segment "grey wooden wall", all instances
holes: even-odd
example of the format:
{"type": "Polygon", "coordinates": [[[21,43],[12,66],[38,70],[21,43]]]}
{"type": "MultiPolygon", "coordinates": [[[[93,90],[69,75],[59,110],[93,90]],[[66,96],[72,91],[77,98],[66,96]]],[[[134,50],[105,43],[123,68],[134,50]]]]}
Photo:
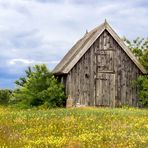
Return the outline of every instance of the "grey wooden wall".
{"type": "Polygon", "coordinates": [[[106,30],[101,35],[79,61],[68,74],[66,80],[66,91],[67,95],[69,95],[74,99],[74,103],[80,103],[81,105],[102,106],[117,106],[126,104],[130,105],[137,106],[137,96],[138,90],[131,87],[131,83],[140,73],[140,71],[133,62],[126,54],[112,37],[106,30]]]}

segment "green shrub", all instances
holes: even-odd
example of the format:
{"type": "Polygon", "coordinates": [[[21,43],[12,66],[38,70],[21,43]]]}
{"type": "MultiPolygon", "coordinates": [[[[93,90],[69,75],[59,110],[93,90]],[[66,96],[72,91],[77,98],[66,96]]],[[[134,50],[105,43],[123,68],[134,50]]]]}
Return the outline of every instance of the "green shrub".
{"type": "Polygon", "coordinates": [[[49,71],[45,65],[36,65],[32,68],[30,68],[25,72],[27,73],[29,69],[29,75],[26,74],[26,77],[22,78],[19,79],[16,83],[19,87],[18,89],[14,91],[13,96],[12,94],[11,102],[15,104],[18,103],[23,106],[25,103],[25,106],[32,107],[40,106],[51,107],[60,107],[64,106],[66,99],[66,97],[64,91],[64,86],[57,81],[57,80],[51,72],[49,72],[49,71]]]}
{"type": "Polygon", "coordinates": [[[146,75],[144,76],[139,76],[137,80],[135,81],[134,82],[134,86],[137,86],[139,90],[139,96],[140,100],[139,98],[140,105],[141,104],[146,107],[148,107],[148,76],[146,75]]]}

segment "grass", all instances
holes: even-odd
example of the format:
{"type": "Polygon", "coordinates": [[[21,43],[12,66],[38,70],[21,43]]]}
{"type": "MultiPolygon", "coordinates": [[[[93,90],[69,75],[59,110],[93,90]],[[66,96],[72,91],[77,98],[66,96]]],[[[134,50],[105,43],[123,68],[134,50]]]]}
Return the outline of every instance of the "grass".
{"type": "Polygon", "coordinates": [[[122,109],[100,108],[85,108],[63,109],[41,110],[34,109],[30,110],[18,110],[4,107],[0,107],[0,147],[9,147],[20,148],[24,147],[29,148],[52,147],[81,148],[85,147],[90,148],[97,148],[101,147],[106,148],[110,147],[117,148],[123,147],[124,148],[148,148],[148,110],[144,109],[140,109],[128,108],[122,109]]]}

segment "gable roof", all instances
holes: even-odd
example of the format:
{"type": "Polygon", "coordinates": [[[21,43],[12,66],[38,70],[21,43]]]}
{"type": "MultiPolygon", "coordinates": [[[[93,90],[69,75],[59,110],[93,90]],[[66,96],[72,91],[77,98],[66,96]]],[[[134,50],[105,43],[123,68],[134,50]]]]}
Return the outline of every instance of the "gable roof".
{"type": "Polygon", "coordinates": [[[53,73],[58,74],[67,74],[81,58],[87,51],[96,40],[103,32],[105,30],[107,30],[116,41],[119,45],[140,70],[143,74],[146,74],[147,72],[130,50],[115,32],[106,21],[104,23],[97,27],[92,30],[86,34],[79,40],[78,41],[69,51],[64,57],[58,65],[54,68],[53,73]]]}

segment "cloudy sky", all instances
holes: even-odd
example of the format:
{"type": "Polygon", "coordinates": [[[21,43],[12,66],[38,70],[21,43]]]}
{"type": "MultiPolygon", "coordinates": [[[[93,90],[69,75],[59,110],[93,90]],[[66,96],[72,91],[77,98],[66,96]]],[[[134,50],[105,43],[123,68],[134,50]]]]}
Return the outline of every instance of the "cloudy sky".
{"type": "Polygon", "coordinates": [[[90,30],[92,29],[101,23],[106,19],[114,29],[121,37],[125,36],[130,39],[134,39],[138,36],[147,37],[148,35],[148,0],[80,0],[0,0],[0,88],[15,88],[14,81],[18,79],[24,72],[27,66],[36,64],[37,63],[46,63],[52,71],[53,68],[75,42],[81,37],[85,34],[86,30],[90,30]]]}

